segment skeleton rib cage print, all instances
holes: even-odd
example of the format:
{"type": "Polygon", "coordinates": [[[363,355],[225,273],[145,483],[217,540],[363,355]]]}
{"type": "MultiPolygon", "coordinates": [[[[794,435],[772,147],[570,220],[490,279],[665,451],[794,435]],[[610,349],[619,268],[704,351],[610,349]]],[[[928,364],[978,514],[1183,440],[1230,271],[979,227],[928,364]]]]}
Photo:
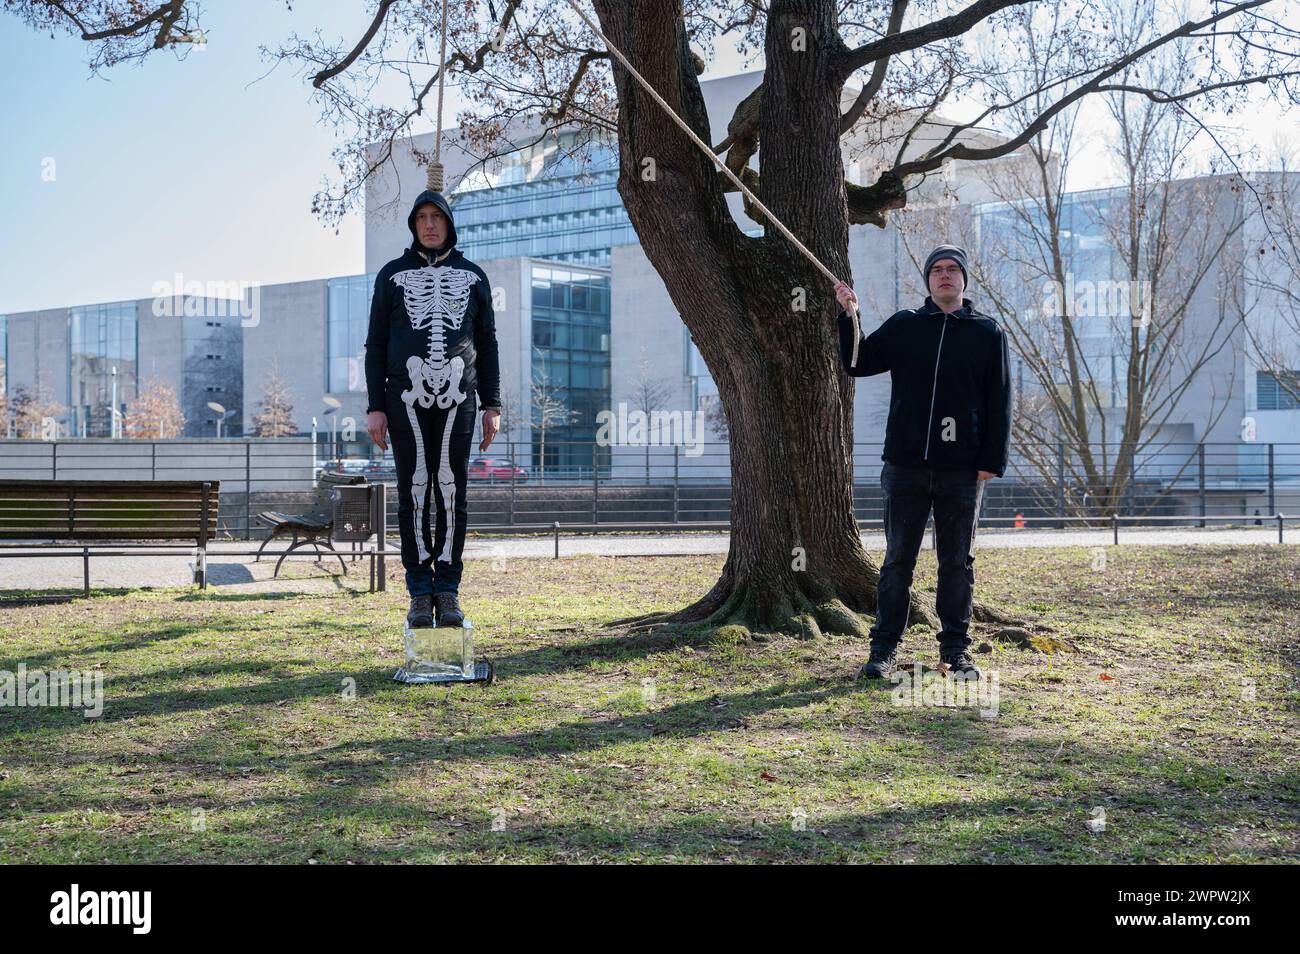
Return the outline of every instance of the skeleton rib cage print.
{"type": "Polygon", "coordinates": [[[480,277],[474,272],[443,266],[431,266],[397,272],[391,280],[402,289],[405,308],[413,330],[428,332],[428,357],[410,356],[406,365],[412,388],[402,394],[408,407],[415,401],[426,409],[436,402],[441,409],[460,404],[467,396],[461,388],[465,362],[461,357],[446,358],[447,332],[459,330],[463,323],[473,287],[480,277]]]}

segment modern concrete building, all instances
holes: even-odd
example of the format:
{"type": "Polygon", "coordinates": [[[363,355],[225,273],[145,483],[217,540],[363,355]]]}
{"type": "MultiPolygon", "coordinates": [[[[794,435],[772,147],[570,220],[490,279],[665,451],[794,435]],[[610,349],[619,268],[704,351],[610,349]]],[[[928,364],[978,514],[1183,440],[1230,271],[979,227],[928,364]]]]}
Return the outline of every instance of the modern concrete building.
{"type": "MultiPolygon", "coordinates": [[[[661,412],[706,412],[717,390],[663,284],[639,245],[616,190],[615,154],[609,143],[581,141],[573,131],[539,138],[535,123],[519,118],[508,130],[519,151],[486,163],[477,162],[454,129],[443,131],[443,157],[462,250],[487,271],[493,291],[506,411],[501,442],[491,451],[530,466],[545,465],[579,473],[595,464],[618,477],[670,477],[681,460],[682,448],[614,447],[591,456],[601,410],[647,410],[647,394],[661,412]],[[539,405],[563,404],[542,429],[539,405]]],[[[284,381],[299,433],[339,434],[344,453],[370,454],[365,428],[364,346],[375,273],[411,243],[406,217],[426,178],[415,152],[430,153],[433,136],[399,144],[367,185],[364,271],[355,275],[260,287],[251,321],[157,316],[150,300],[31,312],[0,319],[0,379],[9,394],[20,388],[43,390],[67,406],[65,433],[109,433],[95,411],[111,402],[111,367],[118,367],[119,407],[146,378],[157,377],[178,385],[191,435],[216,433],[209,400],[240,410],[227,424],[227,433],[250,432],[274,367],[284,381]]],[[[1244,216],[1245,226],[1191,300],[1187,346],[1206,336],[1226,308],[1243,310],[1252,334],[1236,331],[1185,390],[1164,435],[1168,440],[1237,442],[1248,418],[1255,442],[1300,442],[1300,409],[1274,374],[1256,370],[1277,362],[1252,353],[1250,339],[1274,326],[1287,303],[1282,291],[1225,294],[1223,278],[1252,260],[1252,249],[1266,237],[1245,193],[1226,187],[1212,193],[1221,221],[1244,216]]],[[[926,180],[909,196],[909,207],[970,231],[960,236],[985,265],[999,257],[994,237],[1007,234],[1007,182],[1026,160],[1014,154],[992,163],[959,163],[926,180]]],[[[916,262],[929,238],[952,239],[959,230],[950,224],[933,236],[906,234],[892,221],[886,228],[857,224],[849,229],[849,257],[867,328],[897,309],[918,305],[925,293],[916,262]]],[[[1110,200],[1102,192],[1071,195],[1070,251],[1075,271],[1114,275],[1114,253],[1090,214],[1110,200]]],[[[889,145],[874,146],[863,132],[842,142],[847,179],[868,185],[896,150],[903,122],[896,118],[870,134],[889,145]]],[[[1084,323],[1079,327],[1109,407],[1119,412],[1124,369],[1110,329],[1084,323]]],[[[883,375],[858,380],[855,417],[858,442],[881,442],[891,382],[883,375]]],[[[762,80],[753,71],[702,83],[712,129],[724,129],[735,108],[762,80]]],[[[725,443],[707,422],[702,437],[715,445],[689,464],[696,476],[725,479],[729,471],[725,443]]],[[[905,156],[925,150],[949,129],[939,119],[912,138],[905,156]]],[[[764,225],[748,219],[736,194],[727,198],[740,229],[759,235],[764,225]]],[[[976,284],[971,293],[984,310],[998,314],[990,293],[976,284]]],[[[879,450],[863,449],[864,473],[879,465],[879,450]]],[[[1022,392],[1033,384],[1019,363],[1014,374],[1022,392]]],[[[996,139],[976,131],[962,140],[985,145],[996,139]]],[[[858,91],[845,90],[845,108],[858,91]]]]}
{"type": "MultiPolygon", "coordinates": [[[[3,321],[5,363],[4,390],[11,406],[29,397],[50,409],[57,435],[65,437],[106,437],[122,433],[122,421],[136,397],[157,383],[173,387],[186,422],[182,436],[215,436],[215,415],[205,406],[211,401],[233,409],[242,407],[242,340],[238,303],[231,300],[183,296],[81,305],[10,314],[3,321]],[[112,411],[114,402],[119,416],[115,426],[112,411]]],[[[42,436],[32,433],[14,436],[42,436]]]]}

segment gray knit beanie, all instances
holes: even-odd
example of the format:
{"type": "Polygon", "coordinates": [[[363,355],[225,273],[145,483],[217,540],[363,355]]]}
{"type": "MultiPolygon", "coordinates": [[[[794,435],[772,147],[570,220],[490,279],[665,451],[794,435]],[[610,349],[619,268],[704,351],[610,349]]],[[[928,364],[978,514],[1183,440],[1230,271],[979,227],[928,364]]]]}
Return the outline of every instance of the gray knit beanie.
{"type": "Polygon", "coordinates": [[[962,271],[964,282],[963,292],[969,286],[970,282],[967,261],[967,254],[965,250],[953,245],[940,245],[935,248],[926,259],[922,272],[924,285],[928,291],[928,282],[930,270],[936,261],[943,259],[951,259],[956,262],[962,271]]]}

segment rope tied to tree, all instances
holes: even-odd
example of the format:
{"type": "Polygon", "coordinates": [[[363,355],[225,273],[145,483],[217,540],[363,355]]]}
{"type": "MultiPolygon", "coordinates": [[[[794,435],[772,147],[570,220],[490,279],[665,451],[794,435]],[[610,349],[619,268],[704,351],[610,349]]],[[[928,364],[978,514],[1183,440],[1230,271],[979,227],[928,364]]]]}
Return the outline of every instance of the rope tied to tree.
{"type": "MultiPolygon", "coordinates": [[[[644,77],[636,70],[618,47],[610,41],[600,28],[583,10],[575,0],[565,0],[569,5],[653,99],[732,182],[750,202],[757,209],[833,284],[838,284],[839,280],[753,193],[707,144],[703,142],[689,126],[658,93],[644,77]]],[[[856,367],[861,336],[858,310],[851,302],[847,308],[853,326],[853,345],[850,365],[856,367]]]]}

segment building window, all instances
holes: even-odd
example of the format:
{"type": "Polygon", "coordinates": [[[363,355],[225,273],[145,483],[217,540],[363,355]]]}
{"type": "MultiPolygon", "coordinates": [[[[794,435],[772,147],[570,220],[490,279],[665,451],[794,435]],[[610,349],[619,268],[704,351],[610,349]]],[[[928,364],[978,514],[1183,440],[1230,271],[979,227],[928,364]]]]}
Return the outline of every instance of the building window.
{"type": "MultiPolygon", "coordinates": [[[[562,404],[572,417],[571,423],[547,425],[544,467],[549,471],[590,471],[597,414],[610,405],[610,276],[606,273],[536,266],[532,267],[532,372],[534,384],[546,384],[551,399],[562,404]]],[[[541,467],[541,433],[533,426],[533,461],[541,467]]],[[[608,467],[608,448],[599,448],[597,466],[608,467]]],[[[535,420],[538,410],[533,408],[531,415],[535,420]]]]}
{"type": "Polygon", "coordinates": [[[1300,369],[1277,372],[1257,371],[1256,376],[1257,410],[1292,410],[1300,408],[1300,401],[1296,400],[1300,392],[1300,369]]]}
{"type": "Polygon", "coordinates": [[[110,436],[112,432],[112,403],[115,390],[118,414],[124,413],[128,402],[136,397],[138,389],[137,371],[138,365],[137,314],[135,302],[118,302],[71,308],[69,312],[69,380],[68,403],[72,412],[73,433],[83,432],[88,436],[110,436]]]}
{"type": "Polygon", "coordinates": [[[328,283],[327,356],[327,374],[326,389],[328,393],[360,392],[366,389],[364,369],[364,349],[368,328],[369,313],[376,273],[331,279],[328,283]]]}
{"type": "Polygon", "coordinates": [[[462,180],[451,200],[458,227],[459,246],[467,256],[480,260],[524,256],[607,268],[613,244],[634,244],[637,239],[617,190],[617,158],[612,140],[583,143],[573,131],[520,149],[491,174],[479,171],[462,180]]]}
{"type": "Polygon", "coordinates": [[[691,391],[691,410],[698,411],[703,409],[702,405],[719,398],[719,392],[708,368],[687,328],[683,325],[685,364],[685,372],[691,391]]]}

